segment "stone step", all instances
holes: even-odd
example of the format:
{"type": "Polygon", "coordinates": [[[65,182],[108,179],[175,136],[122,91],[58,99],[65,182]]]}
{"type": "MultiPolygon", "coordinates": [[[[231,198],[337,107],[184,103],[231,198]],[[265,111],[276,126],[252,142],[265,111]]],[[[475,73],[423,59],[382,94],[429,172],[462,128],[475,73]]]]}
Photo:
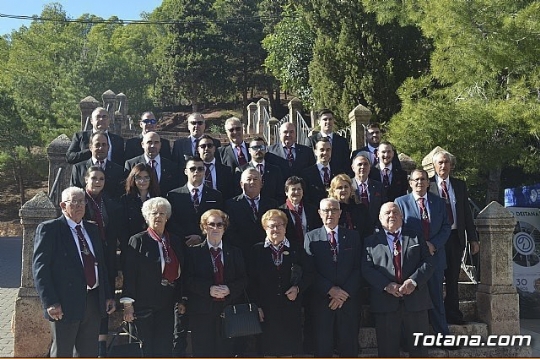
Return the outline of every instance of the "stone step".
{"type": "Polygon", "coordinates": [[[477,318],[477,309],[476,300],[460,300],[459,307],[461,311],[463,314],[463,318],[466,322],[475,321],[477,318]]]}
{"type": "Polygon", "coordinates": [[[458,285],[459,296],[460,300],[476,300],[476,293],[478,285],[478,284],[471,282],[459,282],[458,285]]]}

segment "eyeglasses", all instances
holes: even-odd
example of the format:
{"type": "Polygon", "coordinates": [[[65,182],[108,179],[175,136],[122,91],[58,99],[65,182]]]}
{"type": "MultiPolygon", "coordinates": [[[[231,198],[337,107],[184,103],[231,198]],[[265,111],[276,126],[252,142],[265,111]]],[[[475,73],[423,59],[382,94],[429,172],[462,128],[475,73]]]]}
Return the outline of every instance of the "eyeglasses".
{"type": "Polygon", "coordinates": [[[191,167],[187,169],[191,172],[194,173],[197,171],[201,172],[205,171],[205,167],[203,166],[199,166],[197,167],[191,167]]]}
{"type": "Polygon", "coordinates": [[[138,182],[146,182],[150,181],[150,177],[148,176],[135,176],[135,181],[138,182]]]}
{"type": "Polygon", "coordinates": [[[85,205],[89,202],[85,199],[83,200],[67,200],[63,202],[68,203],[74,206],[85,205]]]}
{"type": "Polygon", "coordinates": [[[328,209],[320,209],[320,211],[326,214],[332,213],[336,213],[340,211],[340,209],[334,208],[330,208],[328,209]]]}
{"type": "Polygon", "coordinates": [[[206,226],[211,228],[218,229],[224,228],[224,223],[222,222],[214,223],[216,222],[208,222],[207,221],[206,226]]]}
{"type": "Polygon", "coordinates": [[[155,119],[145,119],[141,121],[146,124],[152,124],[152,125],[157,123],[157,120],[155,119]]]}
{"type": "Polygon", "coordinates": [[[96,119],[107,119],[108,117],[108,115],[96,115],[96,117],[95,115],[96,119]]]}
{"type": "Polygon", "coordinates": [[[412,181],[416,183],[421,182],[427,181],[427,179],[425,178],[420,178],[412,179],[411,177],[410,181],[412,181]]]}
{"type": "Polygon", "coordinates": [[[265,145],[257,145],[253,146],[250,146],[249,148],[255,151],[266,151],[266,149],[267,149],[265,145]]]}
{"type": "Polygon", "coordinates": [[[210,148],[208,149],[214,148],[214,144],[213,143],[210,143],[206,144],[201,144],[198,146],[202,149],[203,149],[210,148]]]}
{"type": "Polygon", "coordinates": [[[280,224],[275,224],[267,225],[266,228],[269,229],[273,230],[278,229],[284,227],[284,224],[282,223],[280,224]]]}
{"type": "Polygon", "coordinates": [[[204,121],[190,121],[189,124],[194,125],[198,125],[200,126],[204,124],[204,121]]]}
{"type": "Polygon", "coordinates": [[[368,133],[370,136],[379,135],[380,133],[380,131],[368,131],[368,133]]]}
{"type": "Polygon", "coordinates": [[[231,133],[236,132],[240,132],[242,131],[242,127],[240,126],[236,127],[232,127],[226,130],[231,133]]]}

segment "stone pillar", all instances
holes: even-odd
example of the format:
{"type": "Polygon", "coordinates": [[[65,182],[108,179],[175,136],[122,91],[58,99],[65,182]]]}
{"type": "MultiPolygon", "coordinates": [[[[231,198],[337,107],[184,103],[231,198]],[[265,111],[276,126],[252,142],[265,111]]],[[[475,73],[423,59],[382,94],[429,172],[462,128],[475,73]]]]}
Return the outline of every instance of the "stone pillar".
{"type": "MultiPolygon", "coordinates": [[[[110,131],[115,133],[114,131],[116,127],[115,123],[116,97],[115,93],[111,90],[108,90],[102,94],[103,107],[108,111],[108,113],[110,120],[109,129],[110,131]]],[[[117,134],[121,135],[122,134],[118,133],[117,134]]]]}
{"type": "MultiPolygon", "coordinates": [[[[303,108],[302,103],[299,99],[295,97],[295,98],[291,99],[288,104],[289,114],[289,122],[292,122],[297,130],[297,134],[299,132],[297,120],[297,113],[302,111],[303,108]]],[[[308,126],[313,127],[313,124],[308,124],[308,126]]]]}
{"type": "Polygon", "coordinates": [[[81,115],[81,125],[80,129],[85,130],[91,128],[90,120],[93,110],[99,106],[99,102],[94,98],[92,96],[88,96],[81,100],[79,104],[81,115]]]}
{"type": "Polygon", "coordinates": [[[262,98],[257,102],[257,114],[255,124],[255,133],[260,134],[264,131],[263,127],[264,109],[268,110],[268,102],[266,99],[262,98]]]}
{"type": "Polygon", "coordinates": [[[47,153],[49,161],[48,188],[49,194],[52,194],[51,199],[55,204],[60,203],[61,193],[65,188],[69,187],[71,174],[72,165],[66,162],[66,153],[70,145],[71,141],[64,133],[50,143],[47,149],[47,153]],[[57,181],[56,182],[56,188],[53,194],[53,186],[60,170],[61,171],[57,181]]]}
{"type": "Polygon", "coordinates": [[[269,123],[269,127],[268,144],[269,145],[275,144],[277,142],[279,138],[279,134],[278,133],[279,129],[276,129],[275,127],[279,121],[276,117],[271,117],[269,123]]]}
{"type": "Polygon", "coordinates": [[[256,118],[257,104],[253,102],[251,102],[247,107],[247,117],[248,115],[247,124],[247,134],[250,134],[255,133],[255,126],[256,118]]]}
{"type": "Polygon", "coordinates": [[[520,334],[519,311],[519,301],[517,291],[513,285],[512,254],[513,232],[516,224],[516,220],[509,211],[500,204],[493,201],[480,212],[476,219],[476,227],[479,234],[480,245],[480,267],[481,277],[476,296],[477,302],[478,320],[487,323],[489,334],[504,335],[520,334]]]}
{"type": "Polygon", "coordinates": [[[401,153],[397,156],[402,166],[402,169],[406,171],[409,175],[415,168],[416,170],[416,162],[409,156],[405,154],[401,153]]]}
{"type": "MultiPolygon", "coordinates": [[[[445,151],[450,152],[445,149],[439,146],[436,146],[430,153],[423,158],[422,163],[422,168],[427,171],[430,178],[434,176],[435,172],[433,164],[433,156],[436,152],[445,151]]],[[[451,154],[450,155],[452,160],[455,161],[455,156],[451,154]]]]}
{"type": "Polygon", "coordinates": [[[372,115],[371,111],[367,108],[360,104],[352,110],[349,114],[349,119],[351,131],[351,150],[353,151],[358,149],[364,146],[365,140],[365,127],[369,122],[372,115]]]}
{"type": "Polygon", "coordinates": [[[115,113],[115,128],[113,132],[120,135],[123,127],[127,127],[127,122],[126,118],[128,107],[127,95],[120,93],[116,95],[116,103],[117,107],[115,113]]]}
{"type": "Polygon", "coordinates": [[[43,357],[47,356],[51,341],[49,322],[44,318],[42,305],[34,285],[32,270],[32,264],[35,230],[40,223],[58,216],[57,208],[44,192],[39,192],[36,196],[22,206],[19,213],[23,230],[22,265],[21,286],[16,300],[12,326],[14,335],[14,357],[43,357]]]}

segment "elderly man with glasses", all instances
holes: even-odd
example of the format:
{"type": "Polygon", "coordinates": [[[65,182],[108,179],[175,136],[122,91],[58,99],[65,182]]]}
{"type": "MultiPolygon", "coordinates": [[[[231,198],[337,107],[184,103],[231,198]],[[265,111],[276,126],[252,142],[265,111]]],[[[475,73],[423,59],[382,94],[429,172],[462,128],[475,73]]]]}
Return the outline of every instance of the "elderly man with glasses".
{"type": "Polygon", "coordinates": [[[235,170],[239,167],[244,166],[251,160],[251,156],[248,150],[249,144],[244,141],[243,125],[240,119],[236,117],[229,117],[225,123],[225,128],[230,144],[224,147],[219,148],[219,151],[221,158],[223,164],[228,166],[235,170]]]}
{"type": "MultiPolygon", "coordinates": [[[[126,160],[128,160],[143,154],[143,150],[141,146],[141,142],[145,134],[149,132],[155,132],[157,129],[157,120],[154,114],[150,111],[147,111],[142,114],[140,119],[139,124],[142,130],[140,134],[136,137],[131,138],[126,141],[124,155],[126,160]]],[[[164,158],[171,159],[171,150],[170,143],[167,139],[161,138],[161,143],[160,156],[164,158]]]]}

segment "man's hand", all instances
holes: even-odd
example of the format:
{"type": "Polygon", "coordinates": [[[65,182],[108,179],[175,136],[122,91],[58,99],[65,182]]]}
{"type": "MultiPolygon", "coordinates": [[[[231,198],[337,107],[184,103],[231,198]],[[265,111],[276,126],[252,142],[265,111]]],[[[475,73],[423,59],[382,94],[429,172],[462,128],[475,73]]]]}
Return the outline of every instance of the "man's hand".
{"type": "Polygon", "coordinates": [[[116,303],[115,299],[107,299],[106,302],[107,314],[112,314],[116,309],[116,303]]]}
{"type": "Polygon", "coordinates": [[[202,242],[201,236],[197,235],[189,235],[185,237],[186,239],[186,245],[189,247],[199,244],[202,242]]]}
{"type": "Polygon", "coordinates": [[[338,286],[334,286],[329,290],[328,295],[329,295],[331,299],[336,299],[342,302],[344,302],[349,298],[349,294],[338,286]]]}
{"type": "Polygon", "coordinates": [[[226,296],[230,294],[230,291],[227,285],[214,285],[210,287],[210,295],[215,298],[222,299],[226,297],[226,296]]]}
{"type": "Polygon", "coordinates": [[[298,286],[292,286],[292,287],[288,289],[285,293],[285,294],[290,301],[295,301],[299,292],[299,290],[298,286]]]}
{"type": "Polygon", "coordinates": [[[331,310],[335,310],[342,307],[342,306],[344,302],[338,299],[336,299],[332,298],[328,306],[331,310]]]}
{"type": "Polygon", "coordinates": [[[178,312],[178,313],[182,315],[186,313],[186,304],[182,302],[178,302],[176,305],[178,312]]]}
{"type": "Polygon", "coordinates": [[[47,308],[47,312],[50,318],[56,321],[59,320],[61,320],[63,316],[63,313],[61,305],[58,303],[57,303],[47,308]]]}
{"type": "Polygon", "coordinates": [[[470,251],[471,255],[477,254],[479,251],[479,246],[480,246],[478,241],[472,241],[470,242],[469,243],[470,251]]]}
{"type": "Polygon", "coordinates": [[[433,256],[435,254],[436,250],[435,246],[429,241],[426,241],[427,247],[428,245],[429,253],[433,256]]]}
{"type": "Polygon", "coordinates": [[[395,296],[396,297],[401,297],[404,295],[399,291],[400,287],[400,286],[398,283],[392,282],[385,287],[385,291],[391,295],[395,296]]]}
{"type": "Polygon", "coordinates": [[[399,288],[399,293],[401,293],[403,295],[408,295],[412,293],[416,288],[413,283],[411,279],[410,278],[406,280],[405,280],[403,284],[399,288]]]}
{"type": "Polygon", "coordinates": [[[134,312],[134,308],[132,304],[124,303],[124,309],[123,320],[127,322],[131,322],[135,319],[134,312]]]}

